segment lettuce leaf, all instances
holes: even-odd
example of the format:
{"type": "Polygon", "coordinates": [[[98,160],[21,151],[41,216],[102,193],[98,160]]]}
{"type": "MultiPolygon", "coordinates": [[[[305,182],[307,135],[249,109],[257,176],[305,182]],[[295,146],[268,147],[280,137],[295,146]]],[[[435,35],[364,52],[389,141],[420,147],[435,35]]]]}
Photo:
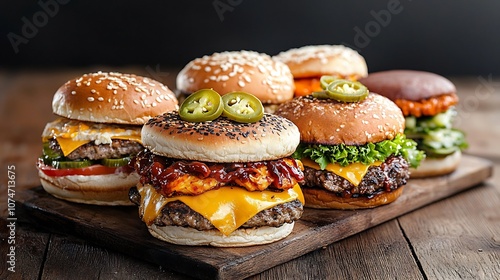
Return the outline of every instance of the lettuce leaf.
{"type": "Polygon", "coordinates": [[[359,162],[368,165],[376,161],[385,161],[389,156],[393,155],[397,156],[401,155],[409,162],[410,166],[416,168],[425,157],[424,152],[417,150],[417,143],[411,139],[407,139],[404,135],[397,135],[393,140],[386,140],[376,143],[371,143],[361,146],[350,146],[342,144],[329,146],[325,145],[305,144],[301,143],[292,156],[297,159],[305,157],[311,159],[320,165],[322,170],[330,163],[337,163],[342,166],[346,166],[352,163],[359,162]]]}

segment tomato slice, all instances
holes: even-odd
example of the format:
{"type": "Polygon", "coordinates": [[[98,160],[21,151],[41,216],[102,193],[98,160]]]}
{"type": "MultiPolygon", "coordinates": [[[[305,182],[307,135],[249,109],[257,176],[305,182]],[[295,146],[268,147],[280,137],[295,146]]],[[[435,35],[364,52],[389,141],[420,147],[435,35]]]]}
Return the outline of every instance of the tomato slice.
{"type": "Polygon", "coordinates": [[[131,173],[133,170],[127,165],[119,167],[108,167],[103,165],[97,164],[86,167],[80,168],[75,168],[57,169],[50,166],[46,165],[40,160],[37,164],[38,169],[48,176],[56,177],[60,176],[81,175],[87,175],[85,176],[94,175],[102,175],[120,173],[131,173]]]}

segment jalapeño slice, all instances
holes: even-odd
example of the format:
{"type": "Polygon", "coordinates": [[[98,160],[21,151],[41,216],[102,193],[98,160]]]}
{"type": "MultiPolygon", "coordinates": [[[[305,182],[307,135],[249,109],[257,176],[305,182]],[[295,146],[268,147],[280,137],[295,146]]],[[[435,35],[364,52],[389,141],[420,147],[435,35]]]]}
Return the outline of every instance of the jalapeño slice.
{"type": "Polygon", "coordinates": [[[320,81],[320,85],[323,90],[326,90],[329,84],[330,84],[335,81],[339,79],[339,76],[329,76],[323,75],[325,76],[321,76],[320,81]]]}
{"type": "Polygon", "coordinates": [[[261,102],[258,98],[251,94],[244,92],[236,91],[223,95],[222,98],[224,106],[223,112],[223,116],[235,121],[243,123],[250,123],[259,121],[262,118],[264,110],[263,106],[261,102]]]}
{"type": "Polygon", "coordinates": [[[358,102],[364,100],[368,95],[368,90],[362,83],[346,80],[340,79],[334,81],[328,85],[326,92],[330,98],[343,102],[358,102]]]}
{"type": "Polygon", "coordinates": [[[201,122],[210,121],[215,119],[221,115],[223,111],[223,105],[221,96],[215,91],[211,89],[202,89],[190,95],[184,100],[179,109],[179,115],[182,120],[190,122],[201,122]]]}

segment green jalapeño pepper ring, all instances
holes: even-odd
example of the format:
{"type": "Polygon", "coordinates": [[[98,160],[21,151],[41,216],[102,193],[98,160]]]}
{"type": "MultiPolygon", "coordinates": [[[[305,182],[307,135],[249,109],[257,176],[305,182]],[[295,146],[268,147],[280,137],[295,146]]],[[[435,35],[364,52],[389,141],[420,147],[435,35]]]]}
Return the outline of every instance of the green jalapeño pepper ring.
{"type": "Polygon", "coordinates": [[[192,122],[202,122],[209,121],[213,120],[217,118],[222,114],[223,110],[223,104],[221,96],[215,91],[211,89],[203,89],[194,93],[187,97],[181,105],[179,109],[179,115],[182,120],[192,122]]]}
{"type": "Polygon", "coordinates": [[[251,94],[244,92],[236,91],[223,95],[222,98],[224,104],[223,115],[224,116],[232,120],[243,123],[250,123],[258,121],[263,117],[263,113],[264,109],[262,103],[258,98],[251,94]]]}
{"type": "Polygon", "coordinates": [[[329,98],[334,99],[341,102],[358,102],[364,100],[368,95],[369,91],[365,86],[358,82],[341,79],[331,79],[328,76],[324,78],[322,76],[322,87],[325,86],[325,90],[320,92],[314,92],[313,97],[324,99],[329,98]]]}

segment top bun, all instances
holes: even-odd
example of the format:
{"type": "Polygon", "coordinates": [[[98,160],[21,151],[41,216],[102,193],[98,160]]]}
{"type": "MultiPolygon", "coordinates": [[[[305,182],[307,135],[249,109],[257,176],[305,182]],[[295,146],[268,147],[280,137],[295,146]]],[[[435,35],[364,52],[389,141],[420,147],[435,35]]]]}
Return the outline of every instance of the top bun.
{"type": "Polygon", "coordinates": [[[274,58],[288,65],[295,79],[296,78],[303,78],[316,77],[324,75],[340,75],[343,77],[348,77],[353,76],[357,78],[364,77],[368,74],[366,61],[359,53],[350,48],[340,45],[317,45],[315,46],[305,46],[300,48],[296,48],[277,54],[274,58]]]}
{"type": "Polygon", "coordinates": [[[390,70],[388,71],[383,71],[370,73],[369,76],[360,80],[369,90],[383,95],[393,100],[403,99],[404,100],[418,101],[436,96],[456,93],[456,89],[453,83],[449,80],[439,75],[429,72],[410,70],[390,70]]]}
{"type": "Polygon", "coordinates": [[[144,125],[141,132],[143,145],[156,154],[173,158],[211,162],[251,162],[277,159],[289,156],[294,152],[300,141],[300,134],[298,128],[290,121],[284,118],[266,113],[260,121],[253,123],[240,123],[234,122],[224,117],[220,117],[212,121],[206,122],[188,122],[181,120],[177,112],[170,112],[151,119],[144,125]]]}
{"type": "Polygon", "coordinates": [[[404,131],[405,120],[401,111],[397,105],[387,98],[377,94],[371,93],[363,101],[348,103],[341,102],[331,99],[320,99],[314,98],[310,95],[297,98],[278,107],[276,114],[284,117],[290,120],[297,125],[301,134],[301,141],[305,143],[332,145],[344,144],[347,145],[364,145],[368,143],[374,143],[389,139],[393,139],[397,134],[402,134],[404,131]]]}
{"type": "Polygon", "coordinates": [[[53,98],[52,104],[53,112],[58,115],[71,119],[94,122],[105,123],[127,124],[142,125],[150,118],[168,111],[176,110],[178,107],[178,102],[173,92],[164,85],[159,82],[152,79],[131,74],[97,72],[97,73],[84,74],[83,76],[70,80],[58,89],[53,98]]]}
{"type": "Polygon", "coordinates": [[[198,90],[206,88],[211,88],[222,95],[235,91],[244,91],[252,94],[259,98],[264,104],[278,104],[291,99],[293,96],[294,88],[293,77],[288,67],[283,63],[275,61],[268,55],[250,51],[234,51],[228,52],[216,53],[197,58],[187,64],[178,74],[176,83],[177,89],[183,93],[192,93],[198,90]]]}

